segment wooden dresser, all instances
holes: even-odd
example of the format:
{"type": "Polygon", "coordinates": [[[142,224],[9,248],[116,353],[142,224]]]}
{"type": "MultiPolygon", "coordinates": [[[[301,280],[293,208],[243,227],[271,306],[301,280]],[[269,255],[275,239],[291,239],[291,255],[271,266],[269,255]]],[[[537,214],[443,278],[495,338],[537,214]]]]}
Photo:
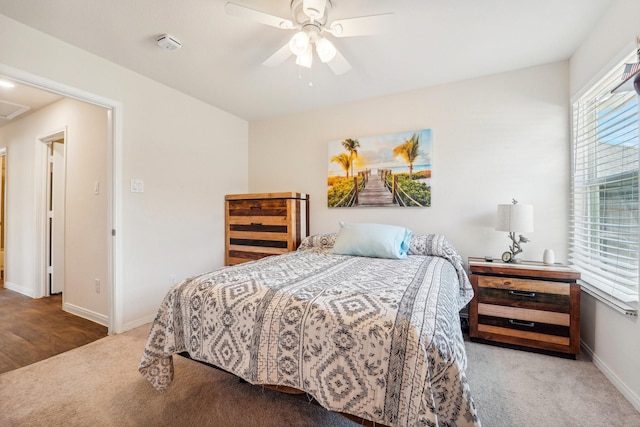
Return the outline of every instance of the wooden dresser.
{"type": "Polygon", "coordinates": [[[267,256],[281,254],[295,250],[309,231],[309,198],[307,194],[295,193],[262,193],[258,194],[238,194],[225,196],[225,220],[226,224],[225,233],[225,265],[232,265],[262,258],[267,256]]]}
{"type": "Polygon", "coordinates": [[[488,262],[481,258],[469,258],[470,278],[475,294],[469,305],[470,336],[471,340],[499,343],[546,351],[572,357],[579,353],[580,339],[580,286],[576,283],[581,274],[567,266],[528,262],[517,264],[503,263],[499,261],[488,262]]]}

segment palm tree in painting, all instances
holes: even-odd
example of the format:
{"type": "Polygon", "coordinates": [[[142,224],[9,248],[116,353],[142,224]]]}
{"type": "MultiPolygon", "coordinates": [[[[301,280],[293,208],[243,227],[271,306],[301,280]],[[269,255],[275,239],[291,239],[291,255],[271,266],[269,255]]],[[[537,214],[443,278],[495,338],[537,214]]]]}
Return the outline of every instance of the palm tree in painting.
{"type": "Polygon", "coordinates": [[[419,155],[419,135],[415,132],[412,137],[404,143],[394,148],[393,155],[396,156],[401,155],[404,159],[409,165],[410,178],[412,178],[413,164],[419,155]]]}
{"type": "Polygon", "coordinates": [[[351,167],[351,174],[353,177],[353,161],[354,157],[358,157],[358,153],[357,149],[361,147],[360,146],[359,140],[355,139],[348,138],[341,142],[343,146],[349,154],[349,160],[351,167]]]}
{"type": "Polygon", "coordinates": [[[334,156],[331,158],[331,162],[335,162],[339,164],[346,173],[346,177],[349,178],[349,169],[351,166],[351,156],[345,153],[341,153],[341,154],[334,156]]]}

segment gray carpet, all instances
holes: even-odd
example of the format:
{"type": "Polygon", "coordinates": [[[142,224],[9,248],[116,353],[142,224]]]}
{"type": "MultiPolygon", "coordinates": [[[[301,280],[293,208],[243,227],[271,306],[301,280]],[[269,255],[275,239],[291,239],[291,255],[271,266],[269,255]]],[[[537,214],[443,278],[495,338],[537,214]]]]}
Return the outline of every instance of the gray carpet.
{"type": "MultiPolygon", "coordinates": [[[[176,357],[176,378],[167,393],[159,394],[138,374],[137,368],[148,330],[147,326],[120,335],[104,338],[88,345],[23,368],[0,375],[0,426],[216,426],[321,426],[354,427],[358,425],[308,402],[305,397],[290,396],[240,382],[235,377],[186,359],[176,357]]],[[[640,415],[589,361],[581,359],[575,361],[468,342],[469,367],[467,373],[483,426],[640,426],[640,415]]]]}
{"type": "Polygon", "coordinates": [[[467,372],[471,390],[478,408],[480,419],[486,427],[541,426],[640,426],[640,414],[585,356],[579,355],[577,360],[566,359],[524,351],[502,348],[490,345],[466,341],[468,361],[467,372]]]}

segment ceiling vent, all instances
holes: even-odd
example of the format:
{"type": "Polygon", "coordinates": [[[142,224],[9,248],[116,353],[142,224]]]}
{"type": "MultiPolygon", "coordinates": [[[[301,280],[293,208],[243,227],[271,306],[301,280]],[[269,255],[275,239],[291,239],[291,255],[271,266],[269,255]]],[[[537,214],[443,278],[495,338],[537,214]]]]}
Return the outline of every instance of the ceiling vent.
{"type": "Polygon", "coordinates": [[[16,117],[26,112],[31,109],[30,107],[5,101],[0,100],[0,118],[8,120],[14,119],[16,117]]]}

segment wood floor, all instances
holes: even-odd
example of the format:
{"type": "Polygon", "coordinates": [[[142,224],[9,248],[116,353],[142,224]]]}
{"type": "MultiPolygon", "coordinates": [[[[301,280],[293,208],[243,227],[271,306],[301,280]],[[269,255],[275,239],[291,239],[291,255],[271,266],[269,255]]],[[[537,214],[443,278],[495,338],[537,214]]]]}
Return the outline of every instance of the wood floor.
{"type": "Polygon", "coordinates": [[[4,288],[0,282],[0,374],[12,370],[28,365],[94,341],[107,335],[107,328],[103,326],[82,318],[73,315],[62,310],[62,296],[58,295],[46,298],[34,299],[4,288]]]}

